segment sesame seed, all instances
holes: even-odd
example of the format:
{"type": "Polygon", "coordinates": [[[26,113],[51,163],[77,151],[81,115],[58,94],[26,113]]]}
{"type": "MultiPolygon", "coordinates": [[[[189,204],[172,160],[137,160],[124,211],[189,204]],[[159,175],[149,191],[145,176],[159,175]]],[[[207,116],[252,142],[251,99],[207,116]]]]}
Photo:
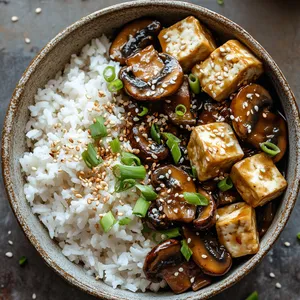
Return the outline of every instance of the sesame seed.
{"type": "Polygon", "coordinates": [[[13,253],[11,252],[6,252],[5,255],[10,258],[13,257],[13,253]]]}
{"type": "Polygon", "coordinates": [[[34,171],[37,171],[37,168],[35,167],[30,168],[34,171]]]}
{"type": "Polygon", "coordinates": [[[269,275],[271,278],[275,278],[275,274],[271,272],[269,275]]]}
{"type": "Polygon", "coordinates": [[[259,109],[259,108],[256,104],[254,107],[255,111],[258,111],[259,109]]]}
{"type": "Polygon", "coordinates": [[[13,245],[13,243],[10,239],[8,242],[9,245],[13,245]]]}
{"type": "Polygon", "coordinates": [[[284,244],[286,247],[290,247],[291,244],[289,242],[285,242],[284,244]]]}
{"type": "Polygon", "coordinates": [[[192,277],[190,280],[191,283],[194,283],[195,279],[195,277],[192,277]]]}
{"type": "Polygon", "coordinates": [[[178,272],[175,272],[174,275],[175,276],[177,277],[179,274],[178,272]]]}
{"type": "Polygon", "coordinates": [[[24,40],[26,44],[30,44],[31,40],[29,38],[25,38],[24,40]]]}
{"type": "Polygon", "coordinates": [[[282,286],[281,285],[278,281],[275,285],[277,287],[275,288],[281,289],[282,286]]]}
{"type": "Polygon", "coordinates": [[[187,241],[188,245],[191,241],[191,238],[188,238],[187,241]]]}
{"type": "Polygon", "coordinates": [[[12,234],[11,233],[11,231],[8,231],[8,235],[12,234]]]}
{"type": "Polygon", "coordinates": [[[43,10],[39,7],[35,9],[35,13],[38,14],[40,14],[42,11],[43,10]]]}
{"type": "Polygon", "coordinates": [[[233,120],[234,118],[234,116],[232,115],[230,115],[230,119],[233,120]]]}
{"type": "Polygon", "coordinates": [[[12,22],[16,22],[20,19],[16,16],[12,16],[11,19],[12,22]]]}
{"type": "Polygon", "coordinates": [[[204,259],[208,258],[207,257],[207,255],[203,254],[200,256],[204,259]]]}
{"type": "Polygon", "coordinates": [[[32,294],[32,299],[36,299],[37,297],[35,293],[32,294]]]}
{"type": "Polygon", "coordinates": [[[78,193],[79,194],[75,194],[76,197],[79,198],[83,198],[83,196],[82,195],[78,193]]]}
{"type": "Polygon", "coordinates": [[[178,270],[179,272],[183,272],[184,270],[181,266],[178,270]]]}

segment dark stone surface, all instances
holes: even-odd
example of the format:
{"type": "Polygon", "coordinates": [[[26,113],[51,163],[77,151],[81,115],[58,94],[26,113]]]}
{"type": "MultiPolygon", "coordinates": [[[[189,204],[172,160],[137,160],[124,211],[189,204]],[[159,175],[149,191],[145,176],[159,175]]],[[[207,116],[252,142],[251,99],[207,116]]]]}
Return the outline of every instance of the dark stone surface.
{"type": "MultiPolygon", "coordinates": [[[[22,73],[38,50],[63,28],[81,17],[106,6],[125,1],[111,0],[15,0],[0,0],[0,124],[2,128],[5,112],[14,88],[22,73]],[[34,12],[36,7],[40,7],[44,10],[39,16],[34,12]],[[17,23],[12,23],[11,18],[14,14],[20,18],[17,23]],[[30,45],[24,44],[24,37],[29,37],[31,41],[30,45]]],[[[8,204],[1,179],[0,187],[0,300],[22,300],[32,299],[32,294],[36,293],[38,299],[60,299],[84,300],[93,298],[68,284],[51,270],[45,264],[23,234],[8,204]],[[18,266],[18,260],[23,254],[28,258],[28,264],[22,268],[18,266]],[[13,252],[13,258],[6,258],[5,253],[9,251],[13,252]],[[8,240],[13,241],[13,245],[8,245],[8,240]],[[7,235],[10,230],[12,235],[7,235]]],[[[300,0],[225,0],[223,6],[218,5],[216,0],[194,0],[190,2],[201,5],[224,15],[239,24],[252,34],[270,53],[283,71],[297,98],[300,99],[299,71],[300,63],[300,0]]],[[[298,201],[286,228],[273,248],[260,264],[242,281],[213,299],[217,300],[226,299],[241,300],[254,290],[259,291],[260,299],[271,300],[293,300],[300,299],[300,244],[295,235],[300,231],[300,202],[298,201]],[[282,244],[288,240],[292,246],[288,248],[282,244]],[[280,290],[275,288],[276,282],[280,282],[282,286],[280,290]],[[276,275],[275,280],[269,277],[270,271],[276,275]]]]}

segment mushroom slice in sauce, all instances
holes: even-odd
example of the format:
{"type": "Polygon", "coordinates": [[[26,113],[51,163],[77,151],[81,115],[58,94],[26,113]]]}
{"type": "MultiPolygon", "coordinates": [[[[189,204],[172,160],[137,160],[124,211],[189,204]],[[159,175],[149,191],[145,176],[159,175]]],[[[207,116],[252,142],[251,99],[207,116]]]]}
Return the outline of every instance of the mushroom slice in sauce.
{"type": "Polygon", "coordinates": [[[277,207],[276,202],[272,201],[265,205],[256,209],[258,231],[260,238],[265,234],[272,223],[273,220],[276,212],[277,207]]]}
{"type": "Polygon", "coordinates": [[[226,100],[222,102],[217,102],[211,99],[209,100],[205,100],[201,111],[198,117],[197,124],[199,125],[203,125],[216,122],[224,122],[231,123],[230,116],[230,101],[226,100]]]}
{"type": "Polygon", "coordinates": [[[155,162],[163,160],[167,158],[169,154],[168,148],[163,144],[158,144],[151,139],[149,135],[150,131],[149,127],[139,125],[135,125],[132,129],[131,133],[129,136],[130,143],[132,148],[140,150],[138,156],[147,162],[155,162]]]}
{"type": "Polygon", "coordinates": [[[260,144],[267,141],[271,142],[279,147],[280,151],[277,155],[273,157],[275,163],[279,161],[284,155],[286,151],[287,145],[287,129],[285,120],[279,114],[275,114],[269,111],[264,111],[266,112],[261,113],[256,126],[248,137],[247,141],[251,144],[258,149],[260,149],[260,144]]]}
{"type": "Polygon", "coordinates": [[[119,62],[124,66],[126,59],[135,53],[153,43],[154,43],[155,38],[161,30],[161,25],[159,21],[153,19],[147,18],[142,18],[127,24],[123,28],[116,37],[111,45],[109,53],[111,58],[119,62]]]}
{"type": "Polygon", "coordinates": [[[160,205],[160,202],[157,203],[157,205],[154,201],[150,206],[147,213],[146,224],[147,224],[149,228],[156,230],[163,230],[168,229],[174,225],[166,216],[163,212],[158,209],[160,205]]]}
{"type": "Polygon", "coordinates": [[[283,156],[286,150],[287,144],[287,133],[286,124],[284,120],[281,116],[270,111],[273,103],[271,96],[262,86],[255,84],[245,86],[241,89],[232,101],[231,106],[233,118],[232,123],[234,129],[238,136],[244,141],[259,149],[260,149],[260,143],[268,141],[274,143],[280,148],[281,152],[274,157],[275,162],[279,161],[283,156]]]}
{"type": "Polygon", "coordinates": [[[192,111],[191,106],[191,95],[189,89],[189,85],[188,78],[185,74],[183,83],[177,92],[169,98],[166,99],[164,105],[164,110],[165,112],[168,116],[172,123],[176,125],[188,125],[192,126],[196,124],[196,113],[192,111]],[[178,105],[182,105],[186,108],[186,112],[182,116],[177,114],[175,110],[178,105]]]}
{"type": "Polygon", "coordinates": [[[123,82],[126,92],[136,100],[147,101],[145,100],[156,101],[173,94],[179,89],[183,81],[183,72],[181,66],[175,58],[165,53],[158,53],[150,46],[143,50],[142,53],[130,58],[128,62],[135,60],[138,62],[122,69],[121,68],[119,76],[123,82]],[[146,57],[151,56],[152,63],[149,62],[146,69],[147,73],[144,74],[142,67],[147,62],[146,57]],[[163,67],[156,75],[156,73],[160,68],[162,61],[163,67]],[[140,76],[138,77],[135,76],[134,72],[140,76]],[[150,79],[145,79],[147,75],[150,79]]]}
{"type": "Polygon", "coordinates": [[[183,232],[186,239],[190,248],[193,252],[192,257],[194,261],[202,270],[206,274],[213,276],[219,276],[223,275],[228,272],[232,264],[232,260],[231,256],[225,248],[225,247],[219,244],[216,237],[214,237],[210,232],[204,233],[200,233],[198,237],[196,234],[186,227],[184,227],[183,232]]]}
{"type": "Polygon", "coordinates": [[[166,218],[172,221],[179,221],[188,223],[193,221],[195,219],[196,211],[196,206],[187,203],[183,197],[183,192],[196,192],[196,188],[194,183],[191,178],[187,173],[180,169],[172,165],[166,165],[156,169],[151,176],[151,182],[154,187],[159,189],[159,194],[157,202],[160,204],[159,208],[166,216],[166,218]]]}
{"type": "Polygon", "coordinates": [[[153,248],[147,255],[144,263],[143,270],[147,278],[153,282],[160,282],[163,277],[160,270],[169,266],[176,266],[183,261],[183,257],[180,250],[181,248],[181,243],[177,240],[173,239],[169,239],[164,241],[153,248]]]}
{"type": "Polygon", "coordinates": [[[209,204],[206,206],[198,206],[197,209],[197,214],[198,212],[197,218],[193,221],[193,225],[195,229],[199,230],[203,230],[211,228],[216,222],[216,204],[212,196],[203,190],[202,189],[198,189],[198,193],[202,194],[204,196],[208,199],[209,199],[209,204]]]}
{"type": "MultiPolygon", "coordinates": [[[[198,289],[204,286],[204,280],[203,274],[200,268],[191,260],[188,262],[183,262],[175,266],[165,268],[161,271],[163,278],[171,288],[173,292],[177,294],[182,293],[192,287],[193,289],[196,288],[198,289]]],[[[211,281],[207,281],[207,285],[208,283],[211,281]]]]}

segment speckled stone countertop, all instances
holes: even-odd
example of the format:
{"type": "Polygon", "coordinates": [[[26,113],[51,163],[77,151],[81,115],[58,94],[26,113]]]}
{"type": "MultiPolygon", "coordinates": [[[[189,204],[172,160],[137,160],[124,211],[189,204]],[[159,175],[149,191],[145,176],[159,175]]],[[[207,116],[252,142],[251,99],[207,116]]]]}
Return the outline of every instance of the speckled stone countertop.
{"type": "MultiPolygon", "coordinates": [[[[77,20],[81,17],[101,8],[125,1],[117,0],[0,0],[0,124],[2,128],[5,113],[13,90],[22,73],[36,53],[42,47],[63,28],[77,20]],[[20,19],[14,23],[10,20],[12,16],[16,16],[20,19]],[[39,15],[35,11],[39,7],[43,9],[39,15]]],[[[239,24],[252,34],[270,53],[285,75],[300,105],[300,5],[300,0],[224,0],[224,5],[218,5],[217,0],[193,0],[192,3],[198,4],[222,14],[239,24]]],[[[47,300],[59,299],[85,300],[94,298],[71,286],[49,269],[25,237],[16,220],[9,206],[1,179],[0,184],[0,300],[25,300],[33,298],[47,300]],[[28,259],[28,264],[23,268],[19,267],[18,260],[24,254],[28,259]],[[13,252],[13,257],[9,258],[4,255],[8,252],[13,252]]],[[[257,290],[261,300],[295,300],[300,299],[300,243],[295,236],[300,230],[300,202],[298,201],[287,226],[274,247],[258,266],[247,276],[237,284],[214,298],[214,300],[244,300],[252,291],[257,290]],[[277,282],[281,284],[281,290],[275,287],[277,282]],[[289,242],[292,246],[286,247],[284,242],[289,242]],[[270,277],[271,272],[275,274],[275,278],[270,277]]]]}

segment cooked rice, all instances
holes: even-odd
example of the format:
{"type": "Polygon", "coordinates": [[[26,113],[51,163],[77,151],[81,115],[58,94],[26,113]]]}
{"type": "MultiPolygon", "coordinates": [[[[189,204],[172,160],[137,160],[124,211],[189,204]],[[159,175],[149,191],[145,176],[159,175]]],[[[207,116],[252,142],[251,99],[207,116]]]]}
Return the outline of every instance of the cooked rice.
{"type": "MultiPolygon", "coordinates": [[[[155,292],[166,283],[154,284],[146,279],[142,269],[144,260],[147,254],[155,244],[149,239],[145,239],[141,232],[143,227],[140,219],[131,214],[135,202],[138,197],[134,189],[120,193],[114,193],[115,180],[110,167],[120,159],[109,158],[101,166],[101,173],[106,172],[105,183],[90,183],[85,176],[89,171],[81,157],[81,153],[92,140],[88,132],[88,128],[92,123],[94,118],[101,115],[109,122],[107,126],[110,135],[104,139],[104,147],[108,148],[109,143],[112,139],[120,134],[121,127],[126,121],[123,116],[124,112],[121,96],[114,98],[108,90],[107,85],[102,75],[104,69],[108,66],[114,66],[117,73],[120,67],[118,63],[108,60],[109,40],[103,35],[84,47],[80,55],[72,55],[70,63],[41,89],[39,89],[35,97],[35,104],[29,107],[31,117],[26,126],[26,136],[29,149],[20,160],[27,182],[24,187],[25,196],[32,208],[33,213],[37,214],[48,230],[51,238],[57,240],[63,254],[71,261],[75,263],[82,263],[87,274],[103,279],[105,283],[115,288],[120,287],[134,292],[138,290],[145,291],[148,287],[155,292]],[[117,220],[127,217],[133,220],[128,226],[120,226],[117,222],[108,233],[104,233],[99,223],[101,216],[111,210],[117,220]],[[105,105],[111,107],[106,110],[105,105]]],[[[128,142],[121,142],[123,150],[132,150],[128,142]]]]}

